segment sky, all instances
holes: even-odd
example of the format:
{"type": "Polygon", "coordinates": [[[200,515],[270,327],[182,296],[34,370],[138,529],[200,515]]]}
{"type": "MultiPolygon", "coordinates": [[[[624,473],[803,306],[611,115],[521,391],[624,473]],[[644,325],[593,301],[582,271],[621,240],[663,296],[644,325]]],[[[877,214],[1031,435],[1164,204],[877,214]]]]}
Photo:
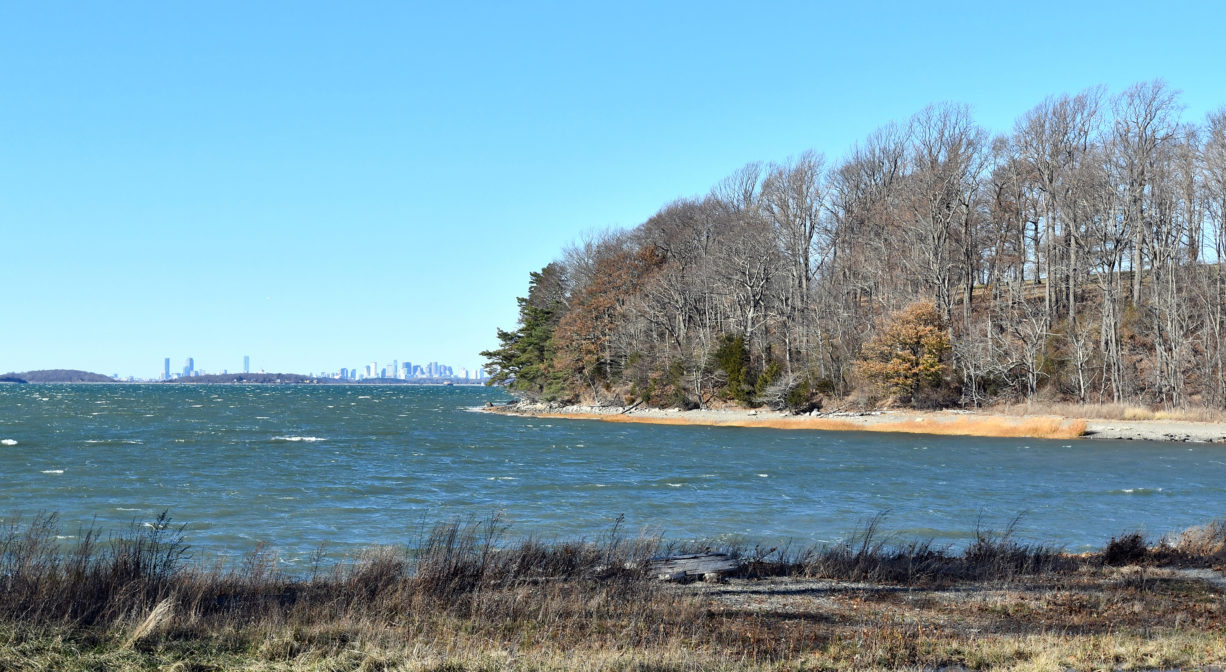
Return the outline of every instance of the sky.
{"type": "Polygon", "coordinates": [[[592,232],[637,226],[672,199],[704,195],[716,182],[750,161],[781,161],[813,148],[834,162],[875,129],[938,102],[966,103],[989,133],[1008,133],[1017,118],[1047,97],[1100,85],[1115,94],[1131,84],[1161,78],[1181,93],[1185,121],[1197,122],[1226,103],[1220,27],[1226,24],[1226,2],[851,3],[787,2],[180,2],[0,2],[0,371],[71,368],[142,378],[160,376],[164,356],[179,370],[188,356],[207,372],[238,371],[249,354],[253,370],[316,373],[398,360],[475,368],[481,351],[497,345],[496,329],[515,327],[516,297],[526,293],[528,275],[592,232]]]}

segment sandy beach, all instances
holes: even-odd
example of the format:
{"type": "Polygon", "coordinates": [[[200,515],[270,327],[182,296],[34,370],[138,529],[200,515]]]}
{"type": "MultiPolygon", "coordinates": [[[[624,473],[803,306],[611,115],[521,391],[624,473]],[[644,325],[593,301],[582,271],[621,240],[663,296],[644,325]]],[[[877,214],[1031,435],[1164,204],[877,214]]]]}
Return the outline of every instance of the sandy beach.
{"type": "Polygon", "coordinates": [[[485,411],[526,416],[656,424],[829,430],[834,431],[864,431],[1000,437],[1069,438],[1210,443],[1226,443],[1226,424],[1175,420],[1122,420],[1087,417],[1081,418],[1050,415],[1011,415],[980,411],[953,410],[937,411],[889,410],[863,412],[855,411],[837,411],[807,415],[798,415],[763,409],[702,409],[689,411],[637,407],[561,406],[519,402],[506,405],[487,407],[485,411]]]}

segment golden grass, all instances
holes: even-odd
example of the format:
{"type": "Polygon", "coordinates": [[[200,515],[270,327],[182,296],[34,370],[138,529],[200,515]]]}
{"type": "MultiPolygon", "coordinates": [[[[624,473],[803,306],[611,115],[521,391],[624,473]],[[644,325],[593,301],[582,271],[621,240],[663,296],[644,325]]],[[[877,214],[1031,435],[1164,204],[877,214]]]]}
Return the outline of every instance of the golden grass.
{"type": "Polygon", "coordinates": [[[992,408],[990,412],[1013,416],[1048,415],[1101,419],[1108,420],[1141,421],[1160,420],[1186,422],[1226,423],[1226,410],[1213,408],[1197,407],[1164,410],[1129,404],[1084,404],[1065,402],[1032,402],[1025,404],[1004,405],[992,408]]]}
{"type": "Polygon", "coordinates": [[[717,419],[680,413],[670,416],[620,414],[616,415],[584,413],[539,413],[535,417],[597,420],[606,422],[698,426],[765,428],[793,430],[857,431],[991,437],[1014,437],[1060,439],[1078,438],[1085,434],[1087,423],[1084,419],[1068,419],[1057,417],[1031,417],[1017,418],[997,416],[972,416],[942,417],[935,415],[921,415],[909,420],[880,420],[879,416],[868,416],[863,420],[805,417],[738,417],[730,419],[717,419]]]}

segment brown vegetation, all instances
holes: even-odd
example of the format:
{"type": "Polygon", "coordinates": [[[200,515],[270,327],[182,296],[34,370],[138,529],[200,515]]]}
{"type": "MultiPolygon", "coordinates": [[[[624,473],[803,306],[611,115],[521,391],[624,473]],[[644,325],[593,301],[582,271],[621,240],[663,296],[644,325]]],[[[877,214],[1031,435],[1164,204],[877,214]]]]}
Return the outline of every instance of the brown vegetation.
{"type": "Polygon", "coordinates": [[[727,549],[743,561],[741,572],[726,583],[679,586],[657,582],[646,572],[648,558],[672,550],[657,539],[623,539],[616,529],[600,540],[543,545],[533,541],[507,543],[498,520],[456,522],[436,527],[419,541],[416,552],[377,548],[352,561],[291,576],[281,573],[274,553],[257,549],[235,567],[188,565],[182,531],[165,518],[104,540],[91,531],[64,547],[53,515],[9,523],[0,536],[0,668],[24,670],[264,669],[527,670],[888,669],[953,666],[1019,669],[1150,667],[1168,668],[1226,662],[1222,591],[1167,567],[1204,567],[1222,563],[1226,526],[1214,523],[1166,544],[1150,545],[1141,537],[1114,540],[1104,553],[1071,556],[984,530],[960,553],[922,543],[891,545],[879,538],[876,519],[842,545],[807,549],[727,549]]]}
{"type": "Polygon", "coordinates": [[[955,417],[921,416],[899,421],[873,419],[869,421],[823,417],[762,417],[738,415],[728,419],[681,414],[667,416],[640,414],[618,414],[573,412],[557,413],[545,411],[532,413],[537,417],[596,420],[610,422],[692,426],[745,427],[793,430],[857,431],[992,437],[1016,437],[1062,439],[1077,438],[1085,435],[1087,424],[1085,420],[1056,417],[1036,417],[1015,418],[988,416],[969,416],[955,417]]]}

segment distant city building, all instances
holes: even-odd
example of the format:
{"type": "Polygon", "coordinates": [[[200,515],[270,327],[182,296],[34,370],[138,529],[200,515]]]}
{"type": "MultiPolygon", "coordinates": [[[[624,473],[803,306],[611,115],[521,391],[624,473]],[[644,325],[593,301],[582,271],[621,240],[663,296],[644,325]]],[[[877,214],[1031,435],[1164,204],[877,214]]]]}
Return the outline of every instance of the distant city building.
{"type": "Polygon", "coordinates": [[[170,358],[166,357],[164,360],[164,368],[162,380],[170,380],[171,376],[170,369],[170,358]]]}
{"type": "Polygon", "coordinates": [[[250,373],[250,355],[244,355],[243,360],[243,373],[250,373]]]}
{"type": "Polygon", "coordinates": [[[195,374],[194,360],[192,357],[188,357],[185,364],[182,375],[185,377],[189,377],[195,374]]]}

